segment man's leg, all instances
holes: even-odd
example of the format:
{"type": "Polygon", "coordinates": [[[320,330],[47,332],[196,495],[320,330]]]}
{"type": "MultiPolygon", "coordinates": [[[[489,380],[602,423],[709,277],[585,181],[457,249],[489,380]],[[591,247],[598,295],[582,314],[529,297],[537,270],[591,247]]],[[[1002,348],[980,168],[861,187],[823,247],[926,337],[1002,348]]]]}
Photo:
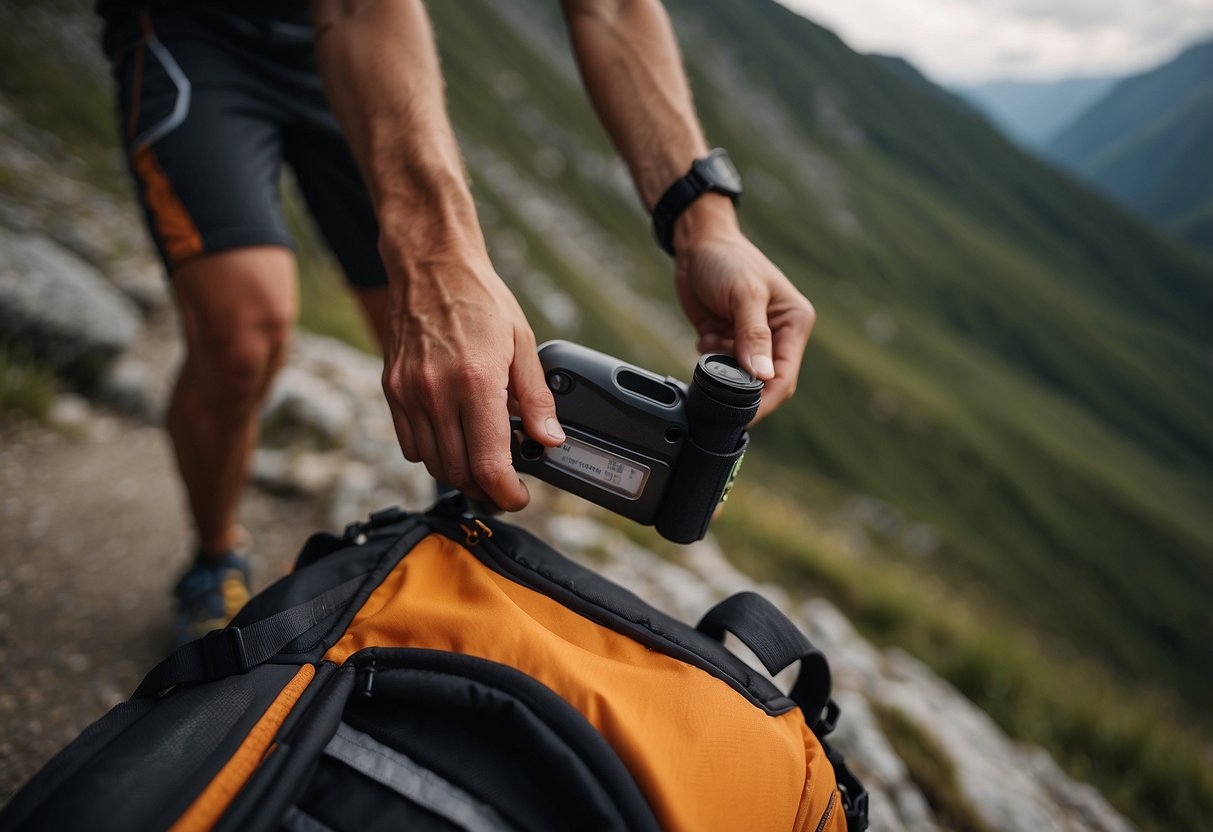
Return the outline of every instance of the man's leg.
{"type": "Polygon", "coordinates": [[[201,557],[220,557],[236,548],[240,531],[235,517],[258,431],[260,405],[277,370],[281,367],[298,304],[294,259],[288,248],[256,245],[193,257],[174,270],[172,280],[182,317],[187,353],[170,405],[167,422],[197,530],[201,557]]]}

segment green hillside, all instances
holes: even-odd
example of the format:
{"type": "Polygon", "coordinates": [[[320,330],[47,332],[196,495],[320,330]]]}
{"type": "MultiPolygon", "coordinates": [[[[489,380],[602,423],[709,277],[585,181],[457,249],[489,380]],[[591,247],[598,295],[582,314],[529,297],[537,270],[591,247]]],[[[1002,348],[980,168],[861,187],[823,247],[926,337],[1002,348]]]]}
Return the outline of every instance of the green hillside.
{"type": "MultiPolygon", "coordinates": [[[[749,232],[815,303],[820,316],[795,400],[753,432],[753,454],[718,531],[729,555],[795,589],[828,592],[871,634],[922,655],[1020,737],[1049,746],[1068,768],[1094,781],[1147,828],[1192,828],[1213,813],[1213,784],[1207,771],[1213,670],[1213,511],[1213,265],[1018,150],[970,108],[902,65],[856,54],[832,34],[768,0],[669,0],[710,142],[729,148],[747,181],[742,218],[749,232]]],[[[429,2],[442,50],[450,102],[496,267],[519,295],[540,338],[563,336],[685,378],[693,362],[693,340],[673,298],[671,262],[657,249],[631,187],[580,87],[556,4],[545,0],[429,2]]],[[[58,135],[102,185],[118,183],[104,77],[82,75],[53,51],[14,40],[0,32],[0,92],[21,115],[58,135]]],[[[345,307],[301,220],[305,323],[348,337],[357,313],[345,307]]]]}
{"type": "Polygon", "coordinates": [[[1213,247],[1213,41],[1190,47],[1170,63],[1151,71],[1125,80],[1052,141],[1047,150],[1051,156],[1128,207],[1208,249],[1213,247]]]}
{"type": "MultiPolygon", "coordinates": [[[[922,568],[978,587],[1008,612],[1098,653],[1124,672],[1145,675],[1183,692],[1194,707],[1208,706],[1213,616],[1200,588],[1213,582],[1213,520],[1201,509],[1213,503],[1213,412],[1208,323],[1213,304],[1213,270],[1014,148],[965,106],[852,51],[834,36],[773,3],[733,4],[672,2],[709,137],[732,150],[750,184],[743,215],[751,232],[817,304],[821,318],[796,401],[755,433],[756,453],[783,460],[795,479],[826,479],[842,493],[873,494],[938,531],[943,543],[922,568]]],[[[444,54],[451,104],[502,272],[518,287],[541,336],[570,335],[567,322],[544,312],[554,290],[581,312],[574,337],[670,372],[685,373],[688,338],[678,337],[668,262],[652,247],[647,227],[577,84],[556,10],[537,2],[436,4],[432,10],[444,54]]]]}

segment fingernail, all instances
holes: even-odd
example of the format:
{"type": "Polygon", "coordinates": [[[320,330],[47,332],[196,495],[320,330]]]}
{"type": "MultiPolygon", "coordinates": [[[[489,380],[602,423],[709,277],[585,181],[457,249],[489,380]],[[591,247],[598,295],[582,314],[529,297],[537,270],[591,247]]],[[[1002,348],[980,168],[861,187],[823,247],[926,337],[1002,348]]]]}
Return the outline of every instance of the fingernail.
{"type": "Polygon", "coordinates": [[[752,356],[751,362],[755,375],[761,378],[768,378],[774,375],[773,363],[769,357],[764,355],[752,356]]]}
{"type": "Polygon", "coordinates": [[[552,439],[563,442],[566,437],[557,420],[553,417],[548,417],[545,422],[545,427],[548,434],[552,439]]]}

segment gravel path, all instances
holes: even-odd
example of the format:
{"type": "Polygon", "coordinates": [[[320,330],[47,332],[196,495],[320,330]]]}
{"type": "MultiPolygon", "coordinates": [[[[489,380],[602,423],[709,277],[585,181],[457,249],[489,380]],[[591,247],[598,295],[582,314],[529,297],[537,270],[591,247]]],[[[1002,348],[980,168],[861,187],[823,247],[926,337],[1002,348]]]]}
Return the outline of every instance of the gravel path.
{"type": "MultiPolygon", "coordinates": [[[[52,755],[108,709],[129,696],[144,674],[169,648],[171,636],[170,588],[186,563],[190,547],[184,502],[164,431],[105,416],[91,417],[74,437],[52,428],[0,426],[0,804],[52,755]]],[[[255,584],[261,588],[285,572],[306,536],[321,526],[307,501],[276,498],[251,489],[244,501],[244,520],[256,535],[255,584]]]]}

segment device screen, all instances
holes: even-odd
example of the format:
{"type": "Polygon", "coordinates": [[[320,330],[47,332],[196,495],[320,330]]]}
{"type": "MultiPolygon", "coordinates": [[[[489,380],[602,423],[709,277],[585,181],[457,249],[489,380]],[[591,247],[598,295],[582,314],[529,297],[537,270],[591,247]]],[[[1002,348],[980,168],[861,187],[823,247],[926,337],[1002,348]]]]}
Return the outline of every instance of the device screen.
{"type": "Polygon", "coordinates": [[[650,474],[650,468],[575,439],[569,437],[561,446],[546,449],[545,456],[548,464],[577,478],[633,500],[640,496],[650,474]]]}

